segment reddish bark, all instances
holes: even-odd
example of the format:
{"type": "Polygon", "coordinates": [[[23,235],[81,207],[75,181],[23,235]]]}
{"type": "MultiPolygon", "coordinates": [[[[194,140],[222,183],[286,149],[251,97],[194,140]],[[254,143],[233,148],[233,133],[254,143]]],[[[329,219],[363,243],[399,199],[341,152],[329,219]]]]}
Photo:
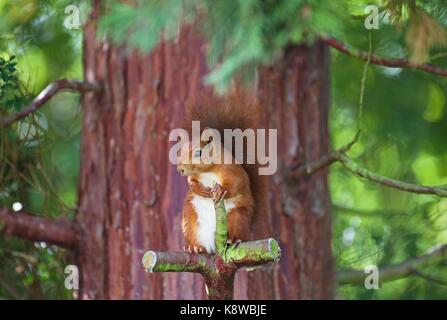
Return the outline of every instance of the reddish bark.
{"type": "MultiPolygon", "coordinates": [[[[331,250],[331,218],[330,201],[327,180],[327,168],[311,176],[303,177],[295,184],[291,184],[281,174],[276,174],[271,180],[271,214],[267,223],[272,226],[273,232],[270,236],[278,239],[282,252],[282,258],[278,268],[271,271],[273,276],[272,291],[267,298],[284,299],[329,299],[333,297],[334,289],[335,270],[331,250]]],[[[329,74],[329,56],[327,47],[318,41],[313,47],[300,46],[289,49],[284,58],[275,65],[260,72],[257,88],[258,96],[265,106],[267,124],[273,128],[278,128],[278,154],[280,167],[287,168],[298,166],[319,158],[328,153],[329,148],[328,140],[329,74]]],[[[263,290],[252,290],[250,285],[249,298],[258,298],[263,290]]]]}
{"type": "MultiPolygon", "coordinates": [[[[142,255],[150,248],[164,250],[181,250],[183,246],[181,227],[181,208],[186,190],[186,182],[182,179],[168,160],[169,141],[168,136],[170,130],[176,127],[182,117],[185,102],[198,93],[207,91],[200,76],[206,73],[206,62],[202,53],[203,45],[190,30],[184,30],[175,44],[161,44],[149,57],[135,52],[127,56],[124,49],[111,46],[106,42],[97,42],[95,38],[97,18],[92,18],[86,27],[84,61],[86,79],[103,81],[104,86],[103,95],[86,94],[84,101],[84,116],[82,150],[82,162],[78,219],[84,232],[83,246],[80,255],[82,298],[143,299],[203,298],[204,287],[199,275],[179,274],[154,274],[146,275],[140,263],[142,255]]],[[[97,14],[100,1],[96,1],[93,15],[97,14]]]]}

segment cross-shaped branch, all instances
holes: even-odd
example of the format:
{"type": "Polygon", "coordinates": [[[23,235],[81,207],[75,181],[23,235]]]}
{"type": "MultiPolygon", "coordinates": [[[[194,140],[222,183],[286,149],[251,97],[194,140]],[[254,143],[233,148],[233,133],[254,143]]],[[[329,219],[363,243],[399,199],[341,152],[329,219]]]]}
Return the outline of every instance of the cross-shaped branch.
{"type": "Polygon", "coordinates": [[[226,299],[232,299],[233,295],[234,279],[236,271],[241,268],[258,266],[272,261],[276,262],[280,259],[281,251],[279,246],[276,240],[272,238],[261,240],[245,242],[235,245],[231,245],[227,243],[227,215],[223,200],[215,204],[216,224],[215,240],[216,246],[216,253],[213,255],[182,252],[167,252],[147,251],[143,257],[142,262],[144,267],[147,272],[194,272],[199,273],[204,277],[206,285],[206,291],[208,298],[213,300],[226,299]]]}

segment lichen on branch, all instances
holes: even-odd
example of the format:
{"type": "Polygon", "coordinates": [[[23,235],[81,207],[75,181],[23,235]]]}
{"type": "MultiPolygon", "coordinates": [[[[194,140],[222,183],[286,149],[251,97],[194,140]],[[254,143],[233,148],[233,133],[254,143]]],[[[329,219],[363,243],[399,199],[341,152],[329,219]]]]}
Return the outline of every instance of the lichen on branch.
{"type": "Polygon", "coordinates": [[[227,213],[225,209],[224,201],[223,200],[215,204],[216,224],[215,240],[216,248],[216,252],[214,255],[193,253],[174,251],[163,252],[157,251],[147,251],[143,257],[142,262],[144,269],[148,272],[191,272],[200,273],[205,279],[207,287],[207,294],[210,299],[231,299],[233,295],[233,288],[234,276],[237,270],[241,268],[258,266],[266,263],[279,261],[281,252],[279,245],[276,240],[272,238],[261,240],[245,242],[237,244],[227,244],[227,213]]]}

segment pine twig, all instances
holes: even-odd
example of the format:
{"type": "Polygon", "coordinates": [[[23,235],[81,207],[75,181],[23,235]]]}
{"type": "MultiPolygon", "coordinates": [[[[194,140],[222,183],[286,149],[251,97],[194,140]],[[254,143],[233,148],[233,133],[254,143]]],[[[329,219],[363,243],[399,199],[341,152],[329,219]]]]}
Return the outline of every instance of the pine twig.
{"type": "Polygon", "coordinates": [[[38,95],[32,102],[29,106],[18,112],[14,114],[6,116],[7,117],[0,118],[0,124],[4,126],[8,126],[17,121],[20,120],[33,113],[38,109],[46,102],[52,98],[56,93],[62,90],[67,90],[79,92],[83,93],[92,91],[95,92],[101,92],[101,86],[97,83],[91,83],[82,81],[65,79],[61,79],[51,83],[42,91],[38,95]]]}
{"type": "MultiPolygon", "coordinates": [[[[378,65],[389,67],[398,68],[403,68],[416,69],[420,70],[445,77],[447,77],[447,70],[437,66],[430,64],[418,64],[405,59],[397,58],[392,58],[380,57],[376,55],[371,55],[371,63],[378,65]]],[[[368,58],[368,53],[359,49],[355,49],[341,42],[334,38],[322,38],[322,41],[326,43],[329,46],[349,56],[357,58],[366,61],[368,58]]]]}

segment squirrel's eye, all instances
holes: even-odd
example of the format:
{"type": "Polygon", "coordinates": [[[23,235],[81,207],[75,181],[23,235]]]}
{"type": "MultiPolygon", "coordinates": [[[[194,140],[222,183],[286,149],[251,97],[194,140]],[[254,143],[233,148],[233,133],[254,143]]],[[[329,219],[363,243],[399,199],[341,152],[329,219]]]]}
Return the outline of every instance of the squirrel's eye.
{"type": "Polygon", "coordinates": [[[201,149],[197,149],[196,151],[195,149],[194,156],[195,157],[197,158],[202,156],[201,155],[202,150],[201,149]]]}

